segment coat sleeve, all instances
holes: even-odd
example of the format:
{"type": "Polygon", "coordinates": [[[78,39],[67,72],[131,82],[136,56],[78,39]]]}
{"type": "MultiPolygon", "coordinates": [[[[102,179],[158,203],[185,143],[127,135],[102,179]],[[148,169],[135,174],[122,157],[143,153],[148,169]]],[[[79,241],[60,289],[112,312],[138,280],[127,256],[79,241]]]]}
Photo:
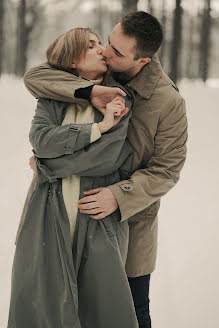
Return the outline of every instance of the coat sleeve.
{"type": "Polygon", "coordinates": [[[126,140],[128,124],[131,114],[130,110],[122,119],[119,123],[106,133],[102,134],[101,138],[83,149],[71,154],[52,159],[40,158],[36,158],[36,162],[41,182],[47,181],[51,182],[55,181],[59,178],[64,178],[72,175],[85,176],[104,176],[112,173],[121,167],[126,160],[130,163],[130,168],[131,170],[132,153],[132,149],[128,141],[126,140]]]}
{"type": "Polygon", "coordinates": [[[186,156],[187,123],[185,107],[185,103],[183,99],[180,99],[165,117],[160,121],[155,138],[154,152],[152,156],[144,169],[137,170],[131,175],[130,179],[125,180],[108,187],[113,193],[119,205],[121,216],[121,222],[141,211],[162,197],[176,184],[179,179],[180,172],[184,164],[186,156]]]}
{"type": "Polygon", "coordinates": [[[29,92],[36,98],[44,98],[58,100],[64,102],[72,103],[76,103],[80,101],[80,99],[74,97],[75,91],[80,88],[85,88],[89,86],[93,85],[93,83],[87,80],[65,71],[56,69],[51,67],[48,63],[47,63],[37,66],[29,70],[24,76],[24,83],[29,92]]]}
{"type": "Polygon", "coordinates": [[[56,124],[55,115],[55,110],[53,105],[53,101],[40,98],[38,101],[36,110],[34,118],[33,118],[29,135],[29,139],[32,146],[37,157],[46,158],[54,158],[59,157],[65,155],[72,154],[77,151],[84,148],[89,145],[91,141],[91,137],[92,127],[94,124],[90,123],[84,124],[69,124],[61,126],[56,124]]]}

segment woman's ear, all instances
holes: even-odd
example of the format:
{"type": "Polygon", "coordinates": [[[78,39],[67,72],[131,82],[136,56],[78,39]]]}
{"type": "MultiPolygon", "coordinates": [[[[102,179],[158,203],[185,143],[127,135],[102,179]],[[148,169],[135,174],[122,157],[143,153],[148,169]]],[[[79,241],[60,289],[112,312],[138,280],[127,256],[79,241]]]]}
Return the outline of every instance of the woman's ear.
{"type": "Polygon", "coordinates": [[[72,68],[76,68],[76,64],[74,62],[71,66],[72,68]]]}

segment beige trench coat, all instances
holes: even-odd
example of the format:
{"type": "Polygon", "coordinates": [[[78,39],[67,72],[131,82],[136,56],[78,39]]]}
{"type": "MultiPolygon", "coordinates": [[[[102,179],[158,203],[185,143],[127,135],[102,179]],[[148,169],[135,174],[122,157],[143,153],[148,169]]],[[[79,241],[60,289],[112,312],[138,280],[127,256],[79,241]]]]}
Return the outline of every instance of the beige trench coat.
{"type": "MultiPolygon", "coordinates": [[[[119,182],[109,187],[117,200],[121,213],[122,221],[129,219],[130,235],[128,256],[126,264],[126,272],[129,277],[136,277],[152,273],[155,268],[157,250],[158,212],[161,198],[179,181],[180,172],[184,164],[186,156],[187,124],[185,102],[175,85],[163,71],[157,55],[155,55],[151,62],[144,67],[141,72],[126,85],[135,95],[135,102],[132,108],[133,113],[128,127],[128,139],[134,150],[134,157],[132,170],[133,174],[129,180],[119,182]]],[[[45,97],[67,102],[78,102],[73,96],[76,89],[92,85],[92,82],[63,71],[51,68],[47,63],[28,71],[24,78],[25,85],[36,98],[45,97]]]]}

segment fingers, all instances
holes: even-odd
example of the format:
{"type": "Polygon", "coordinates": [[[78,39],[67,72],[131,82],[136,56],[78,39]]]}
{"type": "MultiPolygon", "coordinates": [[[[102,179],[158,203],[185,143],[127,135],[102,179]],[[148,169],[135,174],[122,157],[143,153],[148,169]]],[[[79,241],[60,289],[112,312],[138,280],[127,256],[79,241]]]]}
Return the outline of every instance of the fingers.
{"type": "Polygon", "coordinates": [[[31,156],[29,160],[29,165],[31,166],[34,160],[34,156],[31,156]]]}
{"type": "Polygon", "coordinates": [[[80,209],[79,212],[85,214],[90,214],[95,215],[96,214],[100,214],[101,212],[100,208],[96,208],[92,209],[87,209],[89,210],[83,209],[85,210],[80,209]]]}
{"type": "Polygon", "coordinates": [[[121,96],[126,96],[126,94],[122,89],[118,88],[114,88],[116,93],[123,95],[121,96]]]}
{"type": "Polygon", "coordinates": [[[107,109],[114,113],[115,116],[119,116],[121,113],[125,108],[125,102],[124,102],[119,99],[115,100],[117,101],[113,101],[107,104],[107,109]]]}
{"type": "Polygon", "coordinates": [[[99,220],[102,219],[107,216],[107,213],[103,212],[99,213],[101,214],[93,215],[91,215],[90,218],[95,220],[99,220]]]}
{"type": "Polygon", "coordinates": [[[96,201],[97,199],[96,195],[90,195],[92,196],[87,196],[80,199],[78,203],[78,204],[82,204],[96,201]]]}
{"type": "Polygon", "coordinates": [[[125,99],[122,97],[118,95],[111,101],[121,100],[119,101],[125,102],[125,99]]]}
{"type": "Polygon", "coordinates": [[[99,192],[104,188],[102,186],[101,188],[97,188],[86,191],[82,192],[87,195],[95,194],[99,192]]]}
{"type": "Polygon", "coordinates": [[[37,170],[35,161],[35,157],[33,156],[31,156],[29,160],[29,165],[32,170],[36,173],[37,173],[37,170]]]}
{"type": "Polygon", "coordinates": [[[91,202],[89,203],[80,203],[78,206],[79,209],[81,210],[85,210],[96,209],[97,207],[96,202],[91,202]]]}
{"type": "Polygon", "coordinates": [[[123,116],[125,116],[129,109],[128,108],[127,106],[121,113],[119,116],[114,117],[114,125],[119,123],[123,116]]]}
{"type": "Polygon", "coordinates": [[[119,116],[121,113],[121,111],[125,109],[125,101],[124,99],[120,97],[117,97],[111,101],[110,104],[110,106],[113,110],[114,108],[115,114],[114,112],[115,116],[119,116]]]}
{"type": "Polygon", "coordinates": [[[123,110],[124,110],[124,106],[118,105],[111,105],[110,109],[112,113],[116,116],[120,116],[123,110]]]}
{"type": "Polygon", "coordinates": [[[97,200],[97,193],[99,193],[102,189],[103,191],[104,187],[99,187],[101,188],[97,188],[82,192],[85,194],[90,196],[88,196],[84,197],[79,200],[78,204],[93,202],[97,200]]]}
{"type": "Polygon", "coordinates": [[[114,98],[111,102],[111,103],[116,104],[120,104],[124,105],[125,103],[125,101],[122,97],[118,96],[114,98]]]}
{"type": "Polygon", "coordinates": [[[123,111],[122,110],[120,117],[121,115],[121,119],[124,115],[125,116],[129,109],[128,108],[127,106],[123,111]]]}

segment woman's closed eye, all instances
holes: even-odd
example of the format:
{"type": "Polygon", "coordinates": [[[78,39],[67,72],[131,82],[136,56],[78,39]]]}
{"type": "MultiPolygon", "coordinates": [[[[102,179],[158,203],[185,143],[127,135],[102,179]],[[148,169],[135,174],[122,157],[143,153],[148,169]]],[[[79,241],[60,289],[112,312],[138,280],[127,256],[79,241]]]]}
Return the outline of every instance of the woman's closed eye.
{"type": "Polygon", "coordinates": [[[98,47],[99,49],[99,46],[103,47],[103,45],[101,41],[98,42],[94,40],[90,40],[90,42],[88,48],[90,49],[94,49],[92,48],[98,47]]]}

